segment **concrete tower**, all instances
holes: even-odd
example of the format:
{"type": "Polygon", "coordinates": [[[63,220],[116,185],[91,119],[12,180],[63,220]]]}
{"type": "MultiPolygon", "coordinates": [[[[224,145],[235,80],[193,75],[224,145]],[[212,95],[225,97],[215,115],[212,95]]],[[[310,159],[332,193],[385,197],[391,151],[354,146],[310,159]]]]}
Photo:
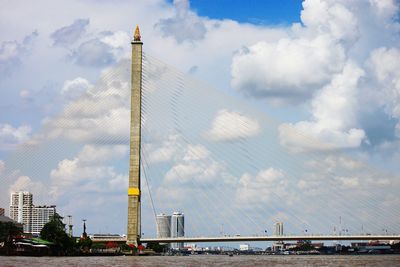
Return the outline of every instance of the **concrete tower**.
{"type": "Polygon", "coordinates": [[[162,213],[156,216],[157,230],[157,238],[167,238],[171,237],[171,216],[166,215],[162,213]]]}
{"type": "MultiPolygon", "coordinates": [[[[183,237],[184,235],[184,214],[180,212],[175,212],[172,214],[171,221],[171,237],[183,237]]],[[[182,249],[184,244],[181,242],[179,243],[171,243],[171,247],[174,249],[182,249]]]]}
{"type": "Polygon", "coordinates": [[[131,111],[130,134],[130,150],[129,173],[128,204],[127,240],[127,244],[133,244],[136,246],[139,244],[141,231],[140,226],[140,166],[141,161],[140,159],[141,137],[141,99],[142,77],[142,44],[139,28],[137,25],[134,35],[133,41],[131,42],[132,46],[131,80],[131,111]]]}
{"type": "Polygon", "coordinates": [[[283,222],[277,221],[279,222],[275,222],[274,225],[274,229],[273,234],[276,236],[283,236],[283,222]]]}

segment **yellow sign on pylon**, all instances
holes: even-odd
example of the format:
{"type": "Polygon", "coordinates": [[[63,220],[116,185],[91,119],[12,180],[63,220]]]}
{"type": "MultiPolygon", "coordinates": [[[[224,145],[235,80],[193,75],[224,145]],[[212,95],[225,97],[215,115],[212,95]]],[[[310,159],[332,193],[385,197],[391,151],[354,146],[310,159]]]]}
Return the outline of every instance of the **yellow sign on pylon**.
{"type": "Polygon", "coordinates": [[[140,195],[140,191],[139,188],[128,188],[128,195],[138,196],[140,195]]]}

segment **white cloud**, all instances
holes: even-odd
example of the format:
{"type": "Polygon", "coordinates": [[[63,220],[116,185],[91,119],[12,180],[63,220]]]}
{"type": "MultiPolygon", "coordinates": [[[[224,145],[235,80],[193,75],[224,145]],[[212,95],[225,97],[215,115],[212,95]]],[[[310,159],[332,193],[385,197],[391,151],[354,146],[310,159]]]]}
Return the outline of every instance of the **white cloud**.
{"type": "Polygon", "coordinates": [[[183,161],[188,161],[199,160],[207,158],[210,154],[210,152],[202,145],[188,145],[186,153],[183,158],[183,161]]]}
{"type": "Polygon", "coordinates": [[[329,82],[332,76],[342,71],[346,61],[347,50],[358,38],[358,20],[352,11],[351,4],[339,1],[330,1],[308,0],[303,2],[303,9],[301,13],[301,18],[303,25],[295,24],[290,28],[286,29],[290,36],[271,42],[260,42],[244,48],[233,57],[231,68],[232,79],[231,83],[232,87],[254,97],[274,99],[282,102],[301,101],[307,100],[309,96],[327,82],[329,82]]]}
{"type": "Polygon", "coordinates": [[[185,184],[200,183],[200,184],[211,183],[215,181],[215,180],[225,169],[224,165],[221,163],[209,158],[210,153],[204,146],[200,145],[188,145],[184,150],[185,152],[182,158],[177,158],[174,166],[172,166],[165,176],[165,182],[177,182],[185,184]]]}
{"type": "Polygon", "coordinates": [[[144,151],[147,151],[141,154],[145,153],[144,156],[147,164],[153,164],[163,162],[173,161],[176,157],[179,152],[178,147],[178,135],[171,134],[160,144],[153,141],[153,143],[144,143],[144,151]]]}
{"type": "Polygon", "coordinates": [[[32,48],[34,42],[38,35],[39,34],[35,31],[30,34],[24,37],[24,38],[21,42],[17,41],[3,41],[0,45],[0,77],[7,75],[16,67],[20,65],[25,57],[29,54],[32,48]]]}
{"type": "Polygon", "coordinates": [[[24,99],[29,99],[31,96],[31,92],[27,90],[21,90],[19,94],[20,97],[24,99]]]}
{"type": "Polygon", "coordinates": [[[0,175],[4,172],[5,168],[5,164],[4,161],[0,160],[0,175]]]}
{"type": "Polygon", "coordinates": [[[72,80],[66,80],[63,85],[61,92],[62,94],[71,99],[73,99],[80,96],[89,89],[92,85],[86,79],[79,77],[76,78],[72,80]]]}
{"type": "Polygon", "coordinates": [[[71,25],[65,26],[60,28],[53,32],[50,36],[53,40],[55,45],[68,46],[78,41],[85,32],[87,27],[89,24],[89,19],[76,19],[71,25]]]}
{"type": "Polygon", "coordinates": [[[126,145],[99,146],[92,145],[85,145],[79,153],[77,157],[82,164],[87,164],[102,163],[106,162],[111,159],[116,158],[121,158],[128,153],[129,147],[126,145]]]}
{"type": "Polygon", "coordinates": [[[32,130],[30,126],[26,125],[19,126],[18,128],[14,128],[12,125],[6,124],[0,124],[0,150],[4,150],[11,149],[15,148],[18,145],[23,143],[27,141],[31,138],[31,134],[32,130]]]}
{"type": "Polygon", "coordinates": [[[229,111],[222,108],[216,115],[212,123],[210,130],[205,133],[205,137],[217,141],[230,141],[242,138],[246,138],[258,135],[260,132],[260,126],[257,120],[253,118],[248,117],[240,113],[233,111],[229,111]]]}
{"type": "Polygon", "coordinates": [[[399,8],[399,6],[397,5],[395,0],[370,0],[370,3],[375,10],[377,11],[378,15],[383,17],[387,19],[391,19],[398,14],[399,8]]]}
{"type": "Polygon", "coordinates": [[[113,109],[108,111],[102,116],[95,116],[95,114],[89,117],[69,117],[60,118],[56,121],[52,121],[51,123],[46,123],[46,126],[50,128],[49,138],[56,138],[63,137],[75,141],[95,142],[109,138],[110,142],[115,142],[126,143],[129,138],[129,124],[125,123],[130,119],[130,113],[128,109],[120,108],[118,109],[113,109]]]}
{"type": "Polygon", "coordinates": [[[259,171],[254,177],[248,173],[243,174],[240,178],[236,193],[236,201],[239,206],[250,206],[254,204],[258,204],[262,203],[266,204],[271,202],[272,198],[276,198],[278,196],[283,199],[287,196],[288,192],[287,190],[289,185],[289,182],[286,176],[282,170],[271,168],[259,171]]]}
{"type": "Polygon", "coordinates": [[[172,36],[179,43],[186,41],[194,41],[203,39],[205,37],[207,30],[204,21],[199,17],[192,11],[190,9],[188,0],[174,0],[173,5],[174,3],[175,9],[174,8],[175,13],[174,16],[169,18],[159,20],[155,27],[160,29],[164,37],[172,36]]]}
{"type": "Polygon", "coordinates": [[[113,48],[118,49],[123,49],[125,48],[127,43],[130,43],[131,39],[127,33],[122,31],[117,31],[115,32],[114,32],[101,38],[101,41],[113,48]]]}
{"type": "Polygon", "coordinates": [[[341,184],[343,186],[347,188],[354,188],[359,186],[359,179],[356,177],[336,177],[336,178],[341,184]]]}
{"type": "Polygon", "coordinates": [[[114,55],[111,50],[109,46],[100,40],[98,39],[92,39],[83,43],[75,50],[71,56],[76,64],[90,67],[104,67],[116,62],[114,55]]]}
{"type": "Polygon", "coordinates": [[[355,148],[360,146],[362,141],[366,139],[365,132],[361,129],[355,127],[357,124],[357,107],[358,87],[359,79],[364,75],[364,71],[352,63],[347,63],[342,73],[335,75],[330,83],[319,91],[314,97],[311,104],[313,119],[312,121],[304,121],[293,124],[284,124],[280,125],[279,130],[280,141],[282,145],[288,148],[292,151],[319,150],[346,148],[355,148]]]}
{"type": "Polygon", "coordinates": [[[50,171],[51,189],[51,194],[56,198],[68,193],[69,189],[73,188],[81,193],[86,192],[107,192],[111,193],[126,188],[125,185],[128,180],[127,176],[123,174],[119,174],[111,164],[110,166],[108,161],[124,158],[127,154],[128,150],[127,146],[117,145],[85,145],[77,155],[77,156],[71,159],[65,159],[59,162],[57,168],[50,171]]]}
{"type": "Polygon", "coordinates": [[[122,31],[106,31],[98,33],[94,33],[95,37],[88,40],[85,40],[79,44],[76,48],[74,48],[70,56],[76,64],[87,67],[105,67],[117,62],[127,55],[130,50],[127,44],[129,44],[131,39],[127,33],[122,31]]]}
{"type": "Polygon", "coordinates": [[[353,40],[358,37],[358,22],[356,17],[350,9],[352,4],[348,5],[345,2],[337,1],[308,0],[303,2],[303,9],[301,13],[301,19],[305,26],[305,27],[316,34],[320,35],[328,33],[336,40],[344,41],[353,40]]]}
{"type": "Polygon", "coordinates": [[[70,81],[65,82],[64,88],[67,95],[75,95],[80,93],[80,97],[68,103],[60,114],[53,118],[46,119],[43,123],[46,130],[45,135],[48,138],[64,138],[78,142],[103,142],[118,143],[127,143],[129,139],[129,126],[130,116],[129,85],[127,81],[126,72],[120,70],[125,68],[127,61],[123,62],[106,72],[100,82],[96,86],[92,86],[84,79],[80,78],[70,81]],[[107,74],[111,72],[118,72],[118,75],[113,75],[110,79],[107,74]]]}
{"type": "Polygon", "coordinates": [[[318,170],[323,169],[329,172],[336,171],[334,170],[339,169],[351,171],[359,170],[365,167],[366,167],[365,164],[352,158],[347,156],[335,155],[329,155],[329,154],[322,158],[314,159],[310,160],[304,165],[308,167],[308,168],[318,170]]]}
{"type": "Polygon", "coordinates": [[[400,70],[400,49],[394,48],[389,48],[382,47],[375,50],[373,50],[367,64],[376,77],[378,86],[382,89],[380,96],[381,105],[385,107],[389,115],[397,120],[397,124],[395,127],[395,131],[396,135],[400,138],[400,70]]]}
{"type": "Polygon", "coordinates": [[[345,155],[336,154],[322,154],[316,159],[311,160],[305,163],[306,171],[301,176],[297,183],[298,188],[301,189],[303,194],[310,196],[321,196],[328,197],[333,194],[337,194],[338,190],[349,189],[346,194],[344,191],[342,197],[348,199],[347,202],[353,202],[359,205],[358,201],[367,195],[372,199],[376,200],[381,197],[377,190],[379,189],[390,190],[390,188],[398,184],[398,178],[392,175],[380,171],[365,163],[353,159],[345,155]],[[334,190],[332,188],[340,188],[334,190]]]}
{"type": "Polygon", "coordinates": [[[102,30],[103,31],[94,30],[87,32],[87,30],[90,20],[88,19],[77,19],[70,25],[62,27],[51,33],[50,37],[53,41],[55,46],[62,46],[69,50],[69,57],[76,64],[86,67],[105,67],[120,60],[129,50],[127,44],[130,44],[130,36],[125,32],[120,30],[116,31],[102,30]]]}
{"type": "Polygon", "coordinates": [[[46,184],[40,181],[36,181],[31,178],[28,176],[21,176],[17,177],[13,184],[10,185],[9,189],[9,193],[19,191],[27,191],[32,193],[34,197],[34,205],[35,204],[45,204],[49,205],[54,203],[48,203],[52,201],[54,201],[53,200],[49,194],[49,189],[46,184]],[[42,202],[45,201],[47,202],[42,202]]]}
{"type": "Polygon", "coordinates": [[[364,141],[371,145],[371,140],[367,140],[367,136],[371,133],[373,145],[392,136],[386,129],[391,129],[399,136],[399,123],[393,126],[390,118],[399,119],[398,111],[399,93],[399,54],[398,49],[400,26],[398,19],[399,6],[397,1],[355,1],[305,0],[301,14],[302,24],[295,24],[285,29],[288,36],[275,40],[260,41],[247,46],[234,55],[231,66],[231,86],[259,99],[264,98],[275,103],[311,102],[311,118],[297,123],[284,124],[280,126],[281,143],[297,151],[304,150],[347,148],[358,148],[364,141]],[[339,75],[346,79],[357,79],[357,84],[347,83],[349,91],[335,94],[339,75]],[[373,122],[369,117],[383,110],[389,115],[386,121],[373,122]],[[377,133],[383,124],[385,132],[377,133]],[[303,148],[297,148],[299,143],[303,148]]]}
{"type": "Polygon", "coordinates": [[[328,35],[319,35],[312,39],[301,38],[291,39],[282,39],[275,43],[260,42],[247,48],[243,49],[233,57],[231,69],[232,69],[232,87],[236,89],[257,97],[265,97],[289,99],[294,98],[303,98],[309,95],[324,82],[328,81],[331,75],[340,71],[344,63],[345,57],[343,48],[328,35]]]}

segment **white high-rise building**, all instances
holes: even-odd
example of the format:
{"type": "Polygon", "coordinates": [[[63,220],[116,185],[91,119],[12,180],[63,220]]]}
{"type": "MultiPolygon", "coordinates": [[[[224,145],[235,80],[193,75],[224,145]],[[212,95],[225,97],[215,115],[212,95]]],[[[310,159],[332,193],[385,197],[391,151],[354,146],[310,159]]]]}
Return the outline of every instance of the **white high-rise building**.
{"type": "Polygon", "coordinates": [[[171,216],[161,213],[156,216],[157,230],[157,237],[160,238],[166,238],[171,237],[171,216]]]}
{"type": "Polygon", "coordinates": [[[39,234],[45,224],[50,221],[50,219],[56,212],[56,206],[33,206],[33,196],[31,193],[24,191],[17,192],[12,192],[10,199],[10,218],[22,224],[24,233],[39,234]]]}
{"type": "Polygon", "coordinates": [[[273,234],[276,236],[283,236],[283,222],[275,222],[274,225],[274,229],[273,234]]]}
{"type": "MultiPolygon", "coordinates": [[[[278,236],[283,236],[283,222],[282,222],[279,221],[274,223],[273,234],[273,235],[278,236]]],[[[273,251],[282,251],[284,247],[284,243],[281,241],[276,241],[278,242],[274,242],[272,246],[273,251]]]]}
{"type": "Polygon", "coordinates": [[[34,206],[32,210],[31,232],[33,234],[40,234],[41,231],[44,225],[49,222],[51,218],[55,215],[56,211],[56,206],[52,205],[54,206],[34,206]]]}
{"type": "Polygon", "coordinates": [[[33,209],[33,197],[31,193],[27,192],[20,191],[18,192],[13,192],[11,193],[10,202],[10,218],[17,222],[23,224],[23,231],[26,233],[30,233],[31,231],[32,207],[33,209]]]}
{"type": "MultiPolygon", "coordinates": [[[[171,217],[171,237],[183,237],[184,235],[184,214],[180,212],[174,212],[172,216],[171,217]]],[[[171,246],[172,248],[177,249],[182,249],[183,247],[183,242],[178,242],[180,243],[172,243],[171,246]]]]}

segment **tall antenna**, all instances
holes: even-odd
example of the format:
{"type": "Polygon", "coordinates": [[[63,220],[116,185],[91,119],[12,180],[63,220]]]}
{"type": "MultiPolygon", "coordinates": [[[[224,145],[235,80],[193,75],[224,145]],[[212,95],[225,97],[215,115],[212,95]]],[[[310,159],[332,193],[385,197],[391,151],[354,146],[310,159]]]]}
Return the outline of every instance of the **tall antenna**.
{"type": "Polygon", "coordinates": [[[87,219],[82,219],[83,223],[83,229],[82,238],[87,238],[86,227],[86,222],[85,224],[86,220],[87,219]]]}
{"type": "Polygon", "coordinates": [[[73,230],[72,217],[71,215],[67,215],[68,219],[68,233],[69,237],[72,237],[73,235],[73,230]]]}

